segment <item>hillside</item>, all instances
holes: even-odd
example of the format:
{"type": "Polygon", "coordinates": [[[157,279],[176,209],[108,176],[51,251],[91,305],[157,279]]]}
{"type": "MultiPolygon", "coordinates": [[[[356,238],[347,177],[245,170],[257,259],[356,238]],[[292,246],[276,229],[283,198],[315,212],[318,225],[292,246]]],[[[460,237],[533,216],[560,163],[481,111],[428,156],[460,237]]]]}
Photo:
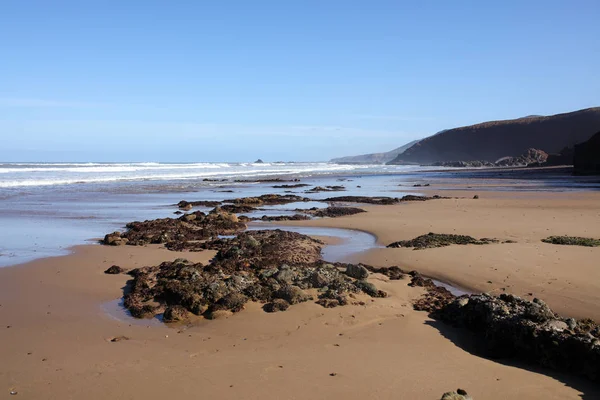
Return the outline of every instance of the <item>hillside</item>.
{"type": "Polygon", "coordinates": [[[388,152],[380,153],[365,154],[361,155],[336,158],[329,161],[333,163],[344,164],[384,164],[394,159],[412,146],[418,142],[418,139],[388,152]]]}
{"type": "Polygon", "coordinates": [[[387,164],[428,164],[439,162],[480,160],[494,162],[503,157],[521,155],[530,148],[540,149],[548,153],[559,153],[562,149],[587,140],[600,129],[600,107],[596,107],[552,116],[532,116],[519,119],[487,122],[474,125],[450,129],[420,141],[387,164]]]}

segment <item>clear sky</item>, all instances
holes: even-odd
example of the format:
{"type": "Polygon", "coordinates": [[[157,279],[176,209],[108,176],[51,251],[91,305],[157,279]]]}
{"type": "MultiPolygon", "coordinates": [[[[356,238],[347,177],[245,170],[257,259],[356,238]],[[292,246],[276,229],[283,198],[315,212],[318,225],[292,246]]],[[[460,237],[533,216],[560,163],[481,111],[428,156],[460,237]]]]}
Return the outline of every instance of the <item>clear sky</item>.
{"type": "Polygon", "coordinates": [[[0,3],[0,161],[252,161],[258,157],[268,160],[326,160],[336,156],[385,151],[444,129],[488,120],[513,118],[534,114],[552,114],[600,105],[600,1],[406,1],[354,0],[122,1],[49,1],[7,0],[0,3]]]}

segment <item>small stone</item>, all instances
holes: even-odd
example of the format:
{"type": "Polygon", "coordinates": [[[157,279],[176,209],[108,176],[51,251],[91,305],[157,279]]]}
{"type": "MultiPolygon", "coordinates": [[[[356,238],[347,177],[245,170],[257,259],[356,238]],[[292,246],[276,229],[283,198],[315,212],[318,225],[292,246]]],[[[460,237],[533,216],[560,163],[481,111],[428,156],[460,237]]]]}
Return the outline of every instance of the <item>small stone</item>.
{"type": "Polygon", "coordinates": [[[124,270],[124,269],[117,265],[113,265],[103,272],[106,274],[119,274],[125,271],[124,270]]]}
{"type": "Polygon", "coordinates": [[[345,274],[353,278],[358,279],[365,279],[369,276],[369,272],[364,266],[360,265],[356,265],[350,264],[352,265],[348,265],[347,270],[346,268],[345,274]]]}

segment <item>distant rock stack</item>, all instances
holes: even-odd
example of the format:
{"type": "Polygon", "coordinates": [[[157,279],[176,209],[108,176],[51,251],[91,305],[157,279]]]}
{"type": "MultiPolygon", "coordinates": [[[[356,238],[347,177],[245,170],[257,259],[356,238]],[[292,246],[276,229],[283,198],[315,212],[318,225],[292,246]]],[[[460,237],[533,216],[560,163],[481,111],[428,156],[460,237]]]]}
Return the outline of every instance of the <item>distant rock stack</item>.
{"type": "Polygon", "coordinates": [[[574,173],[580,175],[600,175],[600,131],[587,141],[581,144],[575,145],[574,158],[574,173]]]}

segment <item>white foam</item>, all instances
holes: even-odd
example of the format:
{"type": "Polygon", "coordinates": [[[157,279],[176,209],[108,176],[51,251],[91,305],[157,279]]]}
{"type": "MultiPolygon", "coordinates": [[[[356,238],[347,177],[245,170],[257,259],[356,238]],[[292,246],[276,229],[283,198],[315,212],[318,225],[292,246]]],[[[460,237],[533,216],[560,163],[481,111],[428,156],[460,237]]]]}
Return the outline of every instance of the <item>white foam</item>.
{"type": "MultiPolygon", "coordinates": [[[[242,178],[299,174],[313,174],[320,175],[348,171],[356,171],[375,167],[362,165],[344,165],[324,163],[203,163],[171,164],[148,162],[146,163],[64,163],[60,164],[12,163],[0,164],[0,188],[28,187],[129,181],[187,180],[219,177],[224,178],[242,178]]],[[[380,171],[383,166],[376,166],[380,171]]]]}

